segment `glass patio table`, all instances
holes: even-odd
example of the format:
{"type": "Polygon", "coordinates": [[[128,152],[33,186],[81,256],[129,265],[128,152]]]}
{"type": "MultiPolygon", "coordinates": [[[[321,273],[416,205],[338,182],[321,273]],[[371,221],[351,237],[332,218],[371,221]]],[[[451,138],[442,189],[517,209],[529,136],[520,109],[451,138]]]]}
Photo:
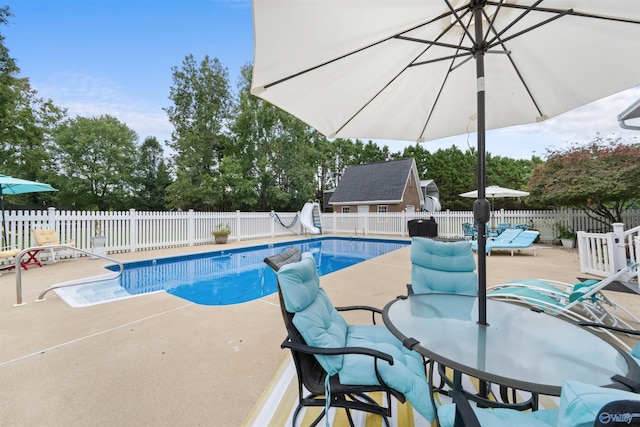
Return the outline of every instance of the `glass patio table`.
{"type": "Polygon", "coordinates": [[[477,323],[478,315],[478,299],[472,296],[448,294],[415,294],[407,297],[399,297],[387,304],[383,311],[384,322],[388,329],[408,347],[417,351],[427,358],[453,369],[457,376],[461,373],[489,382],[537,394],[559,396],[563,379],[569,379],[599,386],[613,386],[617,388],[624,388],[614,377],[637,384],[640,380],[640,367],[625,351],[583,328],[554,316],[532,310],[526,307],[501,301],[487,300],[487,326],[481,326],[477,323]]]}

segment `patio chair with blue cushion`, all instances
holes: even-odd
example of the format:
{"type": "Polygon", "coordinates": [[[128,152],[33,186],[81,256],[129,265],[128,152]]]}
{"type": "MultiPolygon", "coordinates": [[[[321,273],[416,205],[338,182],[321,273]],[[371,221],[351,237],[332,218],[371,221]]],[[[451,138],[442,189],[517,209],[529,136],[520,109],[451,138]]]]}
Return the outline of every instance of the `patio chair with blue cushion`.
{"type": "Polygon", "coordinates": [[[628,310],[612,301],[601,292],[608,285],[618,280],[630,271],[637,268],[637,264],[629,264],[628,266],[602,280],[588,280],[574,285],[546,279],[521,279],[515,280],[488,288],[487,294],[489,298],[506,300],[526,304],[554,315],[562,315],[576,321],[593,321],[614,326],[621,325],[630,329],[634,329],[630,324],[616,314],[620,310],[639,323],[640,319],[628,310]]]}
{"type": "Polygon", "coordinates": [[[487,239],[494,239],[499,236],[500,233],[496,230],[497,231],[492,230],[490,226],[487,224],[485,224],[485,228],[486,232],[485,235],[487,239]]]}
{"type": "Polygon", "coordinates": [[[462,224],[463,232],[463,236],[465,240],[475,240],[477,237],[477,229],[474,224],[470,223],[464,223],[462,224]]]}
{"type": "Polygon", "coordinates": [[[426,238],[418,237],[413,237],[411,245],[411,284],[409,288],[409,293],[453,293],[476,296],[478,289],[478,278],[476,272],[476,264],[470,241],[450,242],[441,242],[426,238]]]}
{"type": "Polygon", "coordinates": [[[511,224],[509,223],[498,223],[497,227],[497,231],[498,235],[510,228],[511,228],[511,224]]]}
{"type": "Polygon", "coordinates": [[[350,410],[359,410],[381,415],[388,427],[388,418],[391,414],[391,394],[403,403],[407,398],[416,410],[430,422],[435,418],[435,410],[430,400],[429,388],[422,359],[418,353],[408,349],[383,326],[374,324],[368,325],[348,324],[338,311],[367,309],[374,316],[382,311],[373,307],[361,306],[334,308],[324,290],[319,285],[319,278],[314,257],[309,252],[301,255],[291,248],[288,254],[266,258],[265,262],[277,270],[278,289],[282,314],[288,335],[281,347],[290,349],[296,368],[298,379],[299,402],[292,420],[294,427],[301,408],[308,406],[325,408],[311,425],[316,425],[325,415],[329,407],[345,408],[350,423],[353,427],[350,410]],[[386,397],[386,408],[367,395],[371,392],[382,392],[386,397]]]}
{"type": "Polygon", "coordinates": [[[549,409],[526,412],[503,408],[491,409],[472,406],[460,391],[454,391],[453,396],[454,403],[442,405],[438,408],[438,417],[441,427],[474,427],[479,426],[502,427],[524,426],[535,427],[587,427],[604,425],[598,423],[605,419],[599,416],[604,413],[603,408],[611,408],[610,403],[614,402],[627,401],[624,424],[610,418],[609,426],[638,425],[640,410],[640,395],[629,391],[595,386],[571,380],[564,380],[561,388],[560,405],[558,409],[549,409]]]}

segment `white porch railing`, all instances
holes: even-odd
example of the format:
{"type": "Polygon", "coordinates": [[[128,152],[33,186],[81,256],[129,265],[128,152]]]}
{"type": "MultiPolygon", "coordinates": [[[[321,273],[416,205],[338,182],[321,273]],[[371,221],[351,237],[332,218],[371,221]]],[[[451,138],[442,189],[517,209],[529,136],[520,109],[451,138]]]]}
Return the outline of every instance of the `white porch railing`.
{"type": "MultiPolygon", "coordinates": [[[[605,277],[621,269],[626,266],[628,262],[633,262],[637,263],[640,259],[640,226],[625,231],[623,223],[615,223],[613,226],[613,232],[607,233],[589,233],[581,231],[577,233],[580,262],[582,272],[605,277]]],[[[638,270],[628,273],[628,275],[622,279],[627,282],[638,277],[638,270]]]]}

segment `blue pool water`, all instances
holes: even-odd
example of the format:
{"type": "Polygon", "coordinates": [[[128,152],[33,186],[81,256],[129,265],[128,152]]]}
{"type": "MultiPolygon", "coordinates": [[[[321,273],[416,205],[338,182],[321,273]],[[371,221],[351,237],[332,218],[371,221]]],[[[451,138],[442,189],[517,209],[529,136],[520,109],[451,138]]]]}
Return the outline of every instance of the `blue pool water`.
{"type": "MultiPolygon", "coordinates": [[[[171,294],[195,303],[205,305],[229,305],[253,300],[276,292],[277,288],[275,273],[263,263],[265,257],[281,252],[289,246],[296,246],[303,252],[311,252],[314,256],[321,276],[344,268],[408,245],[410,241],[394,240],[361,239],[332,237],[306,240],[270,245],[266,245],[126,263],[124,271],[114,292],[113,283],[78,286],[74,292],[81,298],[91,303],[104,302],[105,298],[113,299],[163,290],[171,294]]],[[[108,266],[112,271],[119,271],[118,266],[108,266]]]]}

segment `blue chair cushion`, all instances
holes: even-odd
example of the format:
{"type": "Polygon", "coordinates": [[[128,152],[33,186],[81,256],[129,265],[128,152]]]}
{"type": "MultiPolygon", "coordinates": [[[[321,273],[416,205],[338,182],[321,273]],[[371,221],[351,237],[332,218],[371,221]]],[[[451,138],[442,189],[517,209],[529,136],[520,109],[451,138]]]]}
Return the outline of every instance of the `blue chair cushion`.
{"type": "Polygon", "coordinates": [[[618,400],[640,400],[640,395],[633,393],[621,390],[600,387],[569,380],[563,381],[560,403],[560,412],[558,420],[558,427],[589,427],[593,426],[597,415],[601,408],[607,403],[618,400]]]}
{"type": "Polygon", "coordinates": [[[477,296],[478,279],[475,272],[476,266],[470,242],[466,241],[458,242],[439,242],[429,239],[417,237],[413,237],[411,251],[411,281],[414,292],[419,293],[435,292],[440,293],[454,293],[477,296]]]}
{"type": "MultiPolygon", "coordinates": [[[[421,356],[417,353],[404,347],[401,342],[384,327],[380,325],[350,325],[347,337],[347,347],[364,347],[377,350],[392,355],[395,364],[390,365],[386,362],[379,360],[378,369],[381,377],[388,386],[404,394],[418,412],[427,420],[432,421],[435,416],[434,410],[429,397],[430,390],[426,379],[425,371],[421,356]]],[[[339,373],[340,381],[345,384],[379,384],[375,374],[374,359],[369,356],[350,354],[344,356],[343,366],[339,373]]]]}
{"type": "Polygon", "coordinates": [[[411,262],[417,265],[434,270],[449,272],[473,272],[476,268],[475,260],[471,248],[471,243],[467,241],[453,242],[440,242],[430,239],[418,237],[412,237],[411,262]]]}
{"type": "Polygon", "coordinates": [[[281,288],[286,310],[291,313],[296,313],[303,310],[314,301],[319,291],[319,276],[316,267],[315,261],[312,255],[308,253],[303,253],[300,262],[283,265],[277,274],[278,280],[281,288]]]}
{"type": "MultiPolygon", "coordinates": [[[[284,265],[277,273],[286,310],[291,313],[295,313],[293,323],[296,327],[308,345],[327,348],[338,348],[346,346],[348,324],[331,303],[324,290],[319,287],[319,279],[314,258],[310,253],[303,253],[301,261],[284,265]]],[[[342,368],[343,360],[343,355],[329,356],[315,355],[318,361],[325,371],[332,375],[338,372],[342,368]]]]}
{"type": "MultiPolygon", "coordinates": [[[[530,412],[524,412],[511,409],[504,409],[500,408],[494,409],[481,409],[473,406],[473,410],[481,426],[500,427],[547,427],[556,425],[559,413],[558,409],[541,410],[530,412]]],[[[448,404],[438,407],[438,416],[441,427],[453,427],[455,416],[455,404],[448,404]]]]}

